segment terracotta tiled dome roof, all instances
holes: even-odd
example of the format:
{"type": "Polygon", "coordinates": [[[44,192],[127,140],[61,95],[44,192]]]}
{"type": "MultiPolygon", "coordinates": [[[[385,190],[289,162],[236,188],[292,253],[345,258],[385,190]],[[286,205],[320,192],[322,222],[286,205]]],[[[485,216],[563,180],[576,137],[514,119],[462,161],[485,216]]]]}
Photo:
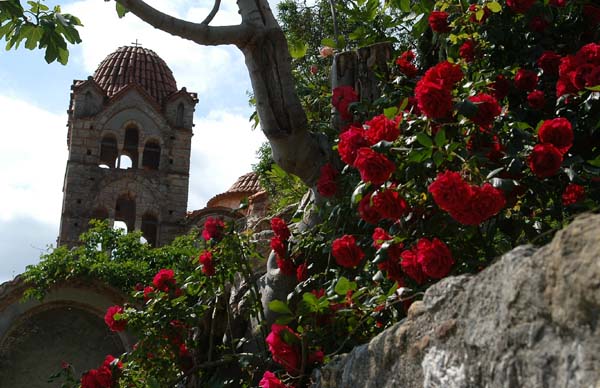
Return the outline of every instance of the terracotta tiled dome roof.
{"type": "Polygon", "coordinates": [[[144,88],[148,94],[154,98],[157,102],[161,103],[164,98],[177,91],[177,86],[174,78],[172,72],[166,64],[154,51],[141,47],[123,46],[107,56],[100,64],[94,73],[93,78],[106,93],[110,97],[116,94],[124,87],[130,84],[135,83],[144,88]]]}
{"type": "Polygon", "coordinates": [[[262,190],[259,180],[258,175],[252,172],[240,176],[237,181],[229,188],[227,192],[248,192],[255,193],[262,190]]]}

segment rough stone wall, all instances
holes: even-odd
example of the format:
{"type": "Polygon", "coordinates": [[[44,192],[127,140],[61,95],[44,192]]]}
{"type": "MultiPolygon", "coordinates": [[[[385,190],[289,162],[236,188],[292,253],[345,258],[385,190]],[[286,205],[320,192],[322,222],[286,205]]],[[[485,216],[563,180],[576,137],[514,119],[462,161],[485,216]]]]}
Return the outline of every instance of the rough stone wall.
{"type": "Polygon", "coordinates": [[[551,243],[540,249],[529,246],[520,247],[506,254],[494,264],[476,276],[463,276],[447,278],[428,289],[422,302],[414,302],[409,311],[408,318],[382,333],[369,343],[356,348],[351,353],[339,356],[315,375],[315,387],[349,387],[382,388],[388,387],[463,388],[515,388],[520,387],[543,388],[599,388],[600,382],[600,215],[583,215],[558,234],[551,243]]]}
{"type": "Polygon", "coordinates": [[[93,81],[88,80],[85,86],[73,91],[73,108],[69,113],[69,158],[67,164],[63,189],[64,193],[59,244],[76,245],[80,234],[86,230],[90,219],[104,213],[112,222],[115,218],[117,199],[123,195],[135,201],[135,229],[140,230],[144,214],[156,217],[158,222],[157,245],[164,245],[185,231],[184,223],[187,207],[193,112],[195,102],[184,94],[167,102],[163,113],[156,103],[148,99],[144,92],[135,86],[129,87],[104,103],[98,112],[97,99],[98,89],[93,87],[93,81]],[[136,169],[101,168],[101,141],[107,135],[115,137],[119,154],[124,152],[126,128],[133,125],[138,129],[137,158],[133,163],[136,169]],[[158,170],[142,169],[142,163],[145,146],[149,140],[160,144],[160,158],[158,170]],[[177,119],[178,109],[182,110],[181,126],[172,126],[177,119]],[[92,104],[91,109],[84,104],[92,104]]]}

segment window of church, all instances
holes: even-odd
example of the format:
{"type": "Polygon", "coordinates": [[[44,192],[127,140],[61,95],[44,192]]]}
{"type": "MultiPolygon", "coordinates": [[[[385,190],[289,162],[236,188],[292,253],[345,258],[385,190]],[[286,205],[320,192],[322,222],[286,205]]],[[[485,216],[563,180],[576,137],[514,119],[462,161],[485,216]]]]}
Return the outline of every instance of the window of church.
{"type": "Polygon", "coordinates": [[[129,156],[132,160],[132,164],[131,168],[137,168],[138,158],[139,134],[138,129],[134,126],[130,126],[126,128],[125,133],[124,144],[122,153],[129,156]]]}
{"type": "Polygon", "coordinates": [[[134,230],[135,226],[136,208],[135,198],[130,194],[123,194],[117,199],[115,211],[115,225],[119,221],[124,222],[126,226],[126,230],[130,231],[134,230]]]}
{"type": "Polygon", "coordinates": [[[176,117],[175,126],[178,127],[183,127],[184,125],[184,107],[183,103],[179,103],[177,107],[176,117]]]}
{"type": "Polygon", "coordinates": [[[156,247],[157,242],[158,228],[158,220],[156,216],[149,213],[147,213],[142,216],[141,230],[144,237],[147,241],[150,246],[156,247]]]}
{"type": "Polygon", "coordinates": [[[154,140],[149,140],[145,145],[143,153],[142,166],[144,169],[155,170],[159,170],[160,160],[161,148],[159,144],[154,140]]]}
{"type": "Polygon", "coordinates": [[[116,138],[113,134],[108,134],[103,137],[101,141],[100,156],[100,167],[105,166],[108,168],[115,168],[115,161],[118,155],[117,142],[116,138]]]}
{"type": "Polygon", "coordinates": [[[127,155],[120,155],[116,161],[117,168],[122,169],[126,169],[133,168],[133,163],[131,158],[127,155]]]}

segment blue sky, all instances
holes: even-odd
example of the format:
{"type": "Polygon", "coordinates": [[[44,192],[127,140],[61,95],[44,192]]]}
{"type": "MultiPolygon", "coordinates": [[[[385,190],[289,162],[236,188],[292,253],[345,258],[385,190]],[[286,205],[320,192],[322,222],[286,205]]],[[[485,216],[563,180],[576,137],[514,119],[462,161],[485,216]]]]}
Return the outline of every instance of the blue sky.
{"type": "MultiPolygon", "coordinates": [[[[35,263],[48,246],[56,244],[62,199],[62,187],[67,156],[66,135],[67,111],[71,84],[74,79],[83,79],[92,74],[99,62],[117,48],[138,40],[147,48],[152,49],[164,59],[172,70],[180,88],[184,86],[200,95],[195,115],[195,134],[193,138],[188,210],[202,208],[213,195],[224,191],[241,175],[249,171],[255,159],[255,151],[265,138],[259,130],[251,131],[248,119],[251,112],[247,102],[247,92],[251,89],[242,54],[234,47],[202,47],[154,29],[130,14],[119,21],[114,10],[114,3],[97,0],[61,1],[62,11],[79,16],[85,26],[79,30],[84,43],[70,49],[69,65],[46,64],[41,51],[30,51],[23,48],[8,52],[0,50],[0,175],[0,283],[22,272],[27,264],[35,263]]],[[[213,0],[155,0],[147,2],[169,14],[194,21],[202,21],[212,6],[213,0]]],[[[219,13],[212,24],[219,25],[240,23],[235,0],[224,0],[219,13]]],[[[45,4],[52,6],[60,2],[47,0],[45,4]]]]}

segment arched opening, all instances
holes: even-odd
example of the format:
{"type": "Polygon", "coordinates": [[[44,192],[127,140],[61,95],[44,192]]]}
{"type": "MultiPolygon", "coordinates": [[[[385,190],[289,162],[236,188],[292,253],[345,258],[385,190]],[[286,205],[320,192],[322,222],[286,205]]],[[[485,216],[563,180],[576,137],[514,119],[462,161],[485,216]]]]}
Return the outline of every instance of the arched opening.
{"type": "Polygon", "coordinates": [[[127,234],[128,232],[127,224],[123,221],[115,221],[113,225],[113,229],[116,230],[123,230],[124,234],[127,234]]]}
{"type": "Polygon", "coordinates": [[[128,169],[133,167],[133,163],[131,158],[127,155],[123,154],[118,157],[116,161],[116,165],[118,169],[128,169]]]}
{"type": "Polygon", "coordinates": [[[118,155],[117,141],[115,136],[111,134],[108,134],[103,137],[101,141],[100,156],[100,167],[105,166],[109,168],[115,168],[115,161],[118,155]]]}
{"type": "Polygon", "coordinates": [[[130,126],[126,128],[124,141],[123,154],[127,155],[131,158],[132,162],[131,168],[137,168],[138,158],[138,153],[139,135],[138,130],[135,126],[130,126]]]}
{"type": "Polygon", "coordinates": [[[184,107],[183,103],[179,103],[177,107],[176,117],[175,126],[178,127],[183,127],[184,123],[184,107]]]}
{"type": "Polygon", "coordinates": [[[132,195],[128,194],[123,194],[117,199],[115,211],[115,226],[118,221],[122,221],[126,227],[126,232],[134,230],[135,226],[135,220],[136,210],[135,199],[132,195]]]}
{"type": "Polygon", "coordinates": [[[159,170],[161,148],[158,142],[154,140],[149,140],[145,145],[143,153],[142,164],[142,168],[152,170],[159,170]]]}
{"type": "Polygon", "coordinates": [[[141,229],[143,237],[144,237],[150,246],[156,247],[158,231],[158,221],[157,217],[152,214],[147,213],[142,216],[142,220],[141,229]]]}

